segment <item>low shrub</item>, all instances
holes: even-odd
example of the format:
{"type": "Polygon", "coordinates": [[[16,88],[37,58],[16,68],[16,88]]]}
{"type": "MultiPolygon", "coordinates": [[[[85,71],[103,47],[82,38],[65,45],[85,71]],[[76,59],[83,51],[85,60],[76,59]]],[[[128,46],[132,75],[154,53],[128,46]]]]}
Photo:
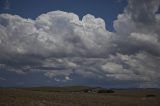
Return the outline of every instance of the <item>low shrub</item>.
{"type": "Polygon", "coordinates": [[[113,90],[109,90],[101,89],[103,90],[98,90],[97,94],[98,93],[114,93],[114,91],[113,90]]]}
{"type": "Polygon", "coordinates": [[[148,98],[152,97],[156,97],[156,95],[152,94],[147,94],[146,97],[148,98]]]}

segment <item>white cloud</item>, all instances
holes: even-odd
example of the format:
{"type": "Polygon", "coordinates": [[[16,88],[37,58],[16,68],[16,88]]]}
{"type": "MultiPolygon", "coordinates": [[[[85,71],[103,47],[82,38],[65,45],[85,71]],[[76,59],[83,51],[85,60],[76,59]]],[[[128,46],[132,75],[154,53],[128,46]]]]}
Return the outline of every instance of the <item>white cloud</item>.
{"type": "MultiPolygon", "coordinates": [[[[49,77],[62,76],[67,76],[73,72],[67,70],[73,69],[80,68],[83,64],[77,64],[71,61],[64,59],[60,59],[64,57],[69,57],[71,58],[76,56],[85,58],[92,57],[104,57],[111,52],[113,48],[112,39],[113,34],[105,29],[105,24],[104,20],[100,18],[96,18],[89,14],[83,17],[81,21],[76,14],[59,11],[54,11],[44,14],[43,14],[36,18],[36,20],[26,19],[16,15],[4,14],[0,14],[0,34],[1,32],[0,41],[1,45],[0,46],[2,52],[0,54],[0,60],[1,64],[5,64],[7,70],[14,71],[17,73],[22,74],[26,73],[27,71],[32,72],[40,71],[41,72],[45,72],[45,75],[49,77]],[[52,58],[56,58],[53,61],[52,58]]],[[[88,69],[88,74],[93,72],[89,72],[92,69],[88,69]]],[[[86,68],[84,64],[83,67],[86,68]]]]}
{"type": "MultiPolygon", "coordinates": [[[[152,55],[145,52],[142,52],[138,53],[134,55],[129,55],[117,54],[117,56],[112,56],[110,59],[110,61],[114,62],[118,62],[120,61],[123,66],[118,65],[114,63],[110,63],[113,64],[108,68],[110,68],[114,71],[112,71],[116,77],[116,74],[122,73],[122,74],[127,76],[125,77],[130,77],[134,80],[149,81],[155,81],[159,79],[160,78],[160,74],[158,73],[159,71],[158,69],[160,68],[158,64],[160,63],[160,58],[156,56],[152,56],[152,55]],[[114,68],[113,66],[114,64],[114,68]],[[120,68],[117,68],[118,67],[120,68]],[[116,72],[117,71],[119,72],[116,72]]],[[[108,69],[105,70],[108,72],[110,72],[110,70],[108,69]]]]}
{"type": "Polygon", "coordinates": [[[145,43],[145,42],[150,44],[159,45],[160,45],[158,39],[158,35],[156,34],[150,34],[152,35],[148,34],[144,34],[136,33],[131,33],[130,38],[137,40],[137,41],[145,43]]]}
{"type": "Polygon", "coordinates": [[[15,15],[7,14],[0,14],[0,67],[7,70],[22,74],[36,72],[40,72],[49,78],[53,78],[57,81],[67,81],[72,80],[72,74],[82,76],[82,78],[108,79],[121,80],[127,81],[128,80],[136,81],[145,82],[144,85],[149,83],[153,84],[158,85],[156,81],[160,79],[159,69],[160,57],[160,33],[159,29],[160,25],[160,17],[159,13],[155,13],[158,11],[159,2],[158,0],[148,1],[147,2],[134,0],[129,0],[129,5],[124,11],[124,13],[118,15],[117,20],[114,21],[114,27],[117,32],[109,32],[106,28],[104,20],[101,18],[96,18],[92,15],[88,14],[86,15],[80,20],[78,16],[73,13],[69,13],[61,11],[54,11],[43,14],[37,17],[35,20],[23,18],[19,16],[15,15]],[[146,19],[142,20],[145,15],[146,19]],[[145,4],[142,6],[140,5],[145,4]]]}
{"type": "Polygon", "coordinates": [[[44,70],[45,74],[44,72],[44,75],[50,78],[56,77],[54,78],[59,77],[64,77],[66,80],[69,79],[69,76],[72,72],[72,70],[44,70]]]}
{"type": "Polygon", "coordinates": [[[123,66],[120,64],[115,63],[111,62],[107,62],[106,64],[102,65],[102,69],[108,73],[115,74],[126,74],[131,73],[127,71],[129,70],[123,69],[123,66]]]}
{"type": "Polygon", "coordinates": [[[70,56],[68,55],[74,56],[74,55],[78,56],[82,55],[87,57],[89,53],[93,55],[99,56],[105,52],[109,52],[112,46],[112,44],[110,44],[111,38],[111,33],[105,30],[105,25],[104,21],[100,18],[96,19],[93,15],[88,15],[84,16],[82,21],[80,20],[79,20],[78,16],[72,13],[68,13],[60,11],[53,11],[55,12],[51,12],[44,14],[40,15],[36,20],[26,19],[17,16],[6,14],[1,14],[0,17],[0,27],[1,38],[0,39],[1,45],[0,47],[5,53],[6,51],[18,54],[30,54],[44,56],[56,55],[59,56],[70,56]]]}

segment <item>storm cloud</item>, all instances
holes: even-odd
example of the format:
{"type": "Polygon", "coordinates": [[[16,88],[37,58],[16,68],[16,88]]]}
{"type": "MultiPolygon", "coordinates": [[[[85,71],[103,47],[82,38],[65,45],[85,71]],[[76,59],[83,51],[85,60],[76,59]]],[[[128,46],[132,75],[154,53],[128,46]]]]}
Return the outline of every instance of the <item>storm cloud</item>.
{"type": "Polygon", "coordinates": [[[35,20],[23,18],[17,15],[5,14],[0,14],[0,66],[1,70],[11,71],[19,74],[42,73],[44,76],[55,79],[55,81],[67,81],[74,80],[73,75],[77,75],[85,78],[101,80],[105,81],[109,80],[122,81],[137,81],[141,82],[138,87],[153,86],[160,87],[158,81],[160,78],[159,70],[160,58],[160,15],[158,12],[160,1],[158,0],[128,0],[128,6],[124,10],[123,14],[119,14],[113,24],[116,32],[111,32],[106,29],[105,21],[101,18],[97,18],[92,15],[88,14],[86,15],[80,20],[78,15],[71,13],[60,11],[54,11],[43,14],[37,17],[35,20]]]}

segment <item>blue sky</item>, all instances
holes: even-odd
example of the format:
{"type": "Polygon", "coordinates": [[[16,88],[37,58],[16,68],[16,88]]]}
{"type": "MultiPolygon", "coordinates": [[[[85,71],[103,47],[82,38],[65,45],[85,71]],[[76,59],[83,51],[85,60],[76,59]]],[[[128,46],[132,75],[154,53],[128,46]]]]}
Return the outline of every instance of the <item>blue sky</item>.
{"type": "Polygon", "coordinates": [[[97,86],[117,88],[137,88],[160,87],[160,75],[159,71],[160,57],[160,13],[159,15],[160,0],[102,0],[25,0],[0,0],[0,80],[0,86],[4,87],[7,86],[17,86],[21,87],[36,86],[59,86],[76,85],[97,86]]]}
{"type": "Polygon", "coordinates": [[[9,10],[5,10],[4,7],[6,0],[0,0],[0,13],[9,13],[19,15],[23,17],[34,19],[41,14],[51,11],[59,10],[68,12],[72,12],[79,15],[80,19],[81,18],[88,13],[93,15],[96,17],[100,17],[104,19],[106,21],[108,29],[113,31],[114,30],[113,26],[113,22],[117,17],[118,14],[123,12],[124,8],[127,4],[126,0],[120,0],[122,1],[116,0],[95,0],[97,1],[89,0],[75,0],[77,1],[69,0],[38,0],[38,3],[37,0],[9,0],[10,5],[10,9],[9,10]]]}

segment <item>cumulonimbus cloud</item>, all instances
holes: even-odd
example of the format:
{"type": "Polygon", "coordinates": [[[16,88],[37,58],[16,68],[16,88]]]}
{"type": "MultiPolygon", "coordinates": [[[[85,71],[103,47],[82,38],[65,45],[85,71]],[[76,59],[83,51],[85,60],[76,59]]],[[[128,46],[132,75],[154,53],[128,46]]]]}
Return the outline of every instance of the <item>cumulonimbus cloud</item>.
{"type": "Polygon", "coordinates": [[[158,84],[157,81],[160,77],[159,71],[160,57],[160,33],[158,29],[160,28],[160,14],[157,13],[159,6],[159,0],[146,1],[142,0],[129,0],[128,6],[123,13],[118,15],[117,20],[114,21],[114,27],[116,31],[112,32],[106,30],[105,21],[101,18],[96,18],[92,15],[89,14],[85,16],[80,20],[78,16],[73,13],[69,13],[61,11],[55,11],[40,15],[35,20],[23,18],[17,15],[5,14],[0,14],[0,67],[4,70],[16,72],[22,74],[36,72],[43,72],[45,76],[51,78],[55,78],[55,80],[59,81],[61,80],[57,79],[62,77],[66,80],[72,80],[72,74],[83,76],[85,78],[94,78],[106,80],[106,79],[121,80],[126,80],[148,82],[154,82],[154,85],[158,84]]]}

